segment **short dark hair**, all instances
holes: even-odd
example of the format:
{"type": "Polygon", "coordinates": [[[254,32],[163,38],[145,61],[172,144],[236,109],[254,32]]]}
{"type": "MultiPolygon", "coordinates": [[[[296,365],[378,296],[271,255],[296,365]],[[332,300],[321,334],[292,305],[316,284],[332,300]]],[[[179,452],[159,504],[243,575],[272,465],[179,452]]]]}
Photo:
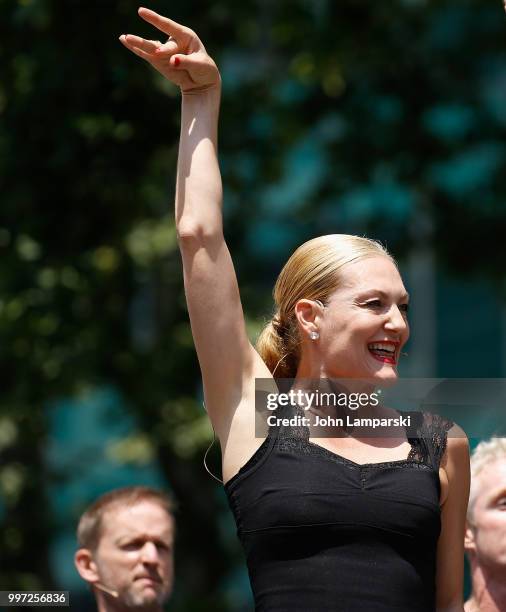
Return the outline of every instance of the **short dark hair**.
{"type": "Polygon", "coordinates": [[[175,504],[172,497],[168,494],[159,490],[145,486],[128,486],[130,487],[119,488],[102,495],[90,506],[86,510],[82,515],[79,521],[77,529],[77,539],[80,547],[95,550],[98,545],[102,532],[103,515],[114,506],[118,505],[125,506],[133,506],[144,501],[152,501],[158,504],[172,517],[175,509],[175,504]]]}

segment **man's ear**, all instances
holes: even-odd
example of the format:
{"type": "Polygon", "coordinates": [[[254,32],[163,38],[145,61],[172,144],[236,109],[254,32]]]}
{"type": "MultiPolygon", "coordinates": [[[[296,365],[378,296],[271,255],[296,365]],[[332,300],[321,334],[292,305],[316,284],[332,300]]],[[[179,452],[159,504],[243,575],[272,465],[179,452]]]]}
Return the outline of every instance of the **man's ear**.
{"type": "Polygon", "coordinates": [[[466,552],[475,552],[476,548],[475,539],[475,533],[474,528],[470,522],[466,520],[466,525],[464,543],[464,547],[466,552]]]}
{"type": "Polygon", "coordinates": [[[99,579],[97,568],[90,550],[85,548],[81,548],[75,553],[74,562],[77,570],[83,580],[89,583],[96,583],[99,579]]]}

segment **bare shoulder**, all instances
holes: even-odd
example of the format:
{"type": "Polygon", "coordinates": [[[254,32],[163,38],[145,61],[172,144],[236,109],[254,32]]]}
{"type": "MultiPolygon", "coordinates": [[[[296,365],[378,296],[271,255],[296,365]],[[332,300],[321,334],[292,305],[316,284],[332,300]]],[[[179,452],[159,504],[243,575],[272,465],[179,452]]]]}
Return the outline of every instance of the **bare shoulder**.
{"type": "Polygon", "coordinates": [[[447,439],[446,448],[440,463],[439,474],[441,490],[440,495],[440,506],[444,508],[451,490],[452,498],[461,506],[463,502],[467,507],[467,498],[469,493],[470,481],[470,461],[469,444],[467,436],[463,430],[459,425],[452,423],[447,434],[447,439]]]}
{"type": "Polygon", "coordinates": [[[448,472],[448,469],[464,469],[469,468],[469,462],[470,450],[468,437],[464,431],[459,425],[454,423],[448,431],[446,449],[442,459],[441,466],[445,468],[448,472]]]}

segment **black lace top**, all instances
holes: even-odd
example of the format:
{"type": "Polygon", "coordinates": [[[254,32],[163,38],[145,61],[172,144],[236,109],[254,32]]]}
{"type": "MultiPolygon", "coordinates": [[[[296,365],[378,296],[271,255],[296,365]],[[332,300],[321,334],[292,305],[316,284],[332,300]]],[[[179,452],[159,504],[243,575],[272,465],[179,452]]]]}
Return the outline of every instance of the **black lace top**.
{"type": "Polygon", "coordinates": [[[311,442],[307,428],[271,428],[268,436],[256,453],[224,487],[236,520],[238,533],[245,550],[256,610],[272,612],[304,611],[377,612],[433,612],[435,608],[435,579],[436,549],[441,526],[439,500],[440,490],[439,465],[446,447],[447,432],[454,424],[435,415],[424,413],[402,413],[411,416],[411,427],[405,431],[412,448],[407,459],[377,463],[358,464],[311,442]]]}

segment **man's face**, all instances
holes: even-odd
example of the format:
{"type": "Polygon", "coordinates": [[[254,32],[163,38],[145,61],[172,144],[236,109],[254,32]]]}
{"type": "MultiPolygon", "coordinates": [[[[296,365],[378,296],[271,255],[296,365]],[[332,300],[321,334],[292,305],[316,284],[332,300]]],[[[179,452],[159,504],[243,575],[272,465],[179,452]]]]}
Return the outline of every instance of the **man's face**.
{"type": "Polygon", "coordinates": [[[478,563],[491,569],[502,569],[502,573],[506,571],[506,457],[486,465],[477,477],[478,483],[476,499],[472,515],[472,530],[474,538],[474,551],[478,563]]]}
{"type": "Polygon", "coordinates": [[[172,589],[173,579],[173,555],[174,521],[164,508],[154,501],[145,500],[129,507],[114,505],[103,515],[101,537],[94,556],[100,583],[109,589],[117,591],[119,601],[129,608],[146,610],[157,609],[168,597],[172,589]]]}

